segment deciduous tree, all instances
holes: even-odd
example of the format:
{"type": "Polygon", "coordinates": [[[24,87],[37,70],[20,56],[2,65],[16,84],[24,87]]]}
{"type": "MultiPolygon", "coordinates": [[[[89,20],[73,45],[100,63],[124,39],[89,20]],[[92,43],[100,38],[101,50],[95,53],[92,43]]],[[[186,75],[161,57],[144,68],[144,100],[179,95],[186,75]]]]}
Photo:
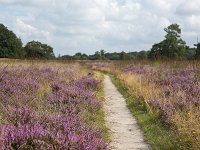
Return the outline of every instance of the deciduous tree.
{"type": "Polygon", "coordinates": [[[26,52],[26,57],[29,58],[45,59],[51,59],[55,57],[53,50],[54,49],[50,46],[46,44],[42,44],[41,42],[35,41],[30,41],[32,42],[28,42],[24,48],[26,52]]]}
{"type": "Polygon", "coordinates": [[[184,56],[186,49],[186,43],[181,38],[181,29],[178,24],[172,24],[166,28],[164,28],[165,33],[166,31],[165,39],[159,43],[153,45],[151,50],[149,54],[150,59],[151,58],[154,57],[154,58],[158,57],[165,58],[180,58],[184,57],[184,56]]]}
{"type": "Polygon", "coordinates": [[[7,29],[7,27],[6,27],[2,24],[0,24],[0,57],[3,58],[20,58],[24,57],[24,51],[22,47],[22,43],[20,38],[17,37],[13,31],[7,29]]]}

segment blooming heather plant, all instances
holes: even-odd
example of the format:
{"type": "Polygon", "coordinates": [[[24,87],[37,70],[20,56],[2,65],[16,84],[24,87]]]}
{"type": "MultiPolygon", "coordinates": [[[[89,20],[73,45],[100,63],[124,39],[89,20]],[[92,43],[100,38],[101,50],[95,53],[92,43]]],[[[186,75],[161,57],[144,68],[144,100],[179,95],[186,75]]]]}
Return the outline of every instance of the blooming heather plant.
{"type": "Polygon", "coordinates": [[[96,70],[107,72],[110,71],[111,68],[113,64],[109,62],[101,61],[97,62],[90,62],[86,63],[86,66],[91,69],[96,70]]]}
{"type": "Polygon", "coordinates": [[[0,145],[2,149],[43,149],[53,150],[62,149],[85,149],[89,150],[106,149],[107,145],[102,139],[101,131],[95,127],[87,124],[86,120],[82,117],[84,113],[90,112],[94,113],[103,106],[96,98],[92,92],[98,88],[99,82],[90,76],[87,76],[80,78],[80,74],[72,73],[81,71],[66,68],[58,70],[53,67],[36,67],[38,66],[28,67],[19,66],[14,68],[6,67],[0,67],[0,97],[2,120],[0,128],[1,138],[0,145]],[[43,86],[50,88],[42,96],[38,97],[38,94],[43,86]]]}
{"type": "Polygon", "coordinates": [[[77,149],[87,149],[88,146],[92,149],[98,148],[102,149],[107,148],[105,144],[101,139],[101,133],[94,128],[87,126],[84,122],[78,115],[72,114],[68,115],[57,113],[53,115],[51,114],[46,114],[38,115],[34,114],[31,110],[26,107],[16,112],[18,117],[18,119],[15,114],[11,114],[12,118],[16,118],[17,125],[12,123],[5,125],[3,140],[3,149],[8,149],[12,148],[17,149],[21,147],[31,147],[37,149],[41,149],[45,148],[52,149],[68,149],[72,148],[77,149]],[[24,114],[27,117],[23,117],[24,114]]]}
{"type": "Polygon", "coordinates": [[[84,77],[77,81],[75,81],[67,85],[61,83],[61,84],[53,82],[51,85],[52,91],[46,98],[49,104],[53,106],[62,110],[63,109],[67,110],[65,111],[80,113],[83,110],[81,109],[85,110],[85,107],[89,108],[93,108],[90,110],[95,111],[100,108],[101,105],[99,101],[97,101],[95,97],[90,90],[94,90],[98,85],[98,81],[95,80],[90,77],[84,77]]]}

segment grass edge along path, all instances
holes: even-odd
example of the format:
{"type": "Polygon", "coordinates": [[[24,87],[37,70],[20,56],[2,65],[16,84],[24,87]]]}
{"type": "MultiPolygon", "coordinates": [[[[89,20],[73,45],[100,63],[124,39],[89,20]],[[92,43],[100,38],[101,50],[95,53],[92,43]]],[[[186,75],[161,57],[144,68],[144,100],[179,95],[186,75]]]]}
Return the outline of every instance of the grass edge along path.
{"type": "MultiPolygon", "coordinates": [[[[110,138],[109,130],[107,126],[106,127],[105,114],[103,107],[102,108],[95,112],[96,113],[91,114],[87,114],[88,120],[88,124],[89,124],[96,127],[102,131],[102,136],[104,137],[102,137],[105,142],[109,143],[111,139],[110,138]]],[[[97,99],[103,103],[105,99],[104,93],[103,86],[104,75],[101,73],[97,71],[93,71],[93,74],[95,78],[99,81],[100,81],[100,84],[98,89],[94,91],[96,92],[94,93],[97,99]]]]}
{"type": "Polygon", "coordinates": [[[112,74],[108,73],[105,73],[110,76],[113,83],[124,97],[126,99],[126,103],[128,108],[132,114],[137,120],[144,133],[144,135],[146,142],[150,144],[153,150],[173,150],[184,149],[183,147],[181,148],[178,142],[178,138],[174,132],[166,125],[165,125],[159,117],[159,116],[153,113],[147,111],[145,107],[142,105],[138,104],[137,99],[139,98],[134,95],[130,94],[125,86],[122,81],[120,81],[117,77],[112,74]]]}

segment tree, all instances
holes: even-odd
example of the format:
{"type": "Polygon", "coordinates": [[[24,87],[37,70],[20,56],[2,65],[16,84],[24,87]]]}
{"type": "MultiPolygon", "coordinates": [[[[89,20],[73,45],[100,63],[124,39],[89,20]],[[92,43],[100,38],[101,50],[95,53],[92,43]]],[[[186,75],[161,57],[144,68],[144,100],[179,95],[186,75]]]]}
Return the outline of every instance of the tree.
{"type": "Polygon", "coordinates": [[[120,58],[120,53],[113,52],[115,53],[105,53],[105,55],[106,59],[111,60],[119,60],[120,58]]]}
{"type": "Polygon", "coordinates": [[[178,24],[171,24],[171,25],[164,29],[167,34],[166,33],[165,39],[163,43],[163,55],[168,57],[171,58],[183,57],[186,49],[186,45],[185,40],[184,42],[181,38],[181,30],[178,24]]]}
{"type": "Polygon", "coordinates": [[[88,60],[89,59],[87,54],[83,53],[81,57],[82,60],[88,60]]]}
{"type": "Polygon", "coordinates": [[[200,59],[200,43],[199,43],[195,46],[197,46],[196,50],[196,54],[195,55],[196,59],[200,59]]]}
{"type": "Polygon", "coordinates": [[[196,50],[196,48],[191,48],[188,46],[187,45],[186,50],[184,56],[186,59],[191,60],[195,58],[196,50]]]}
{"type": "Polygon", "coordinates": [[[125,60],[125,54],[126,54],[123,50],[120,54],[120,60],[125,60]]]}
{"type": "Polygon", "coordinates": [[[100,60],[101,58],[101,52],[97,51],[96,51],[94,55],[94,57],[96,60],[100,60]]]}
{"type": "Polygon", "coordinates": [[[68,55],[63,55],[63,57],[62,55],[60,59],[67,60],[72,60],[74,58],[72,56],[68,55]]]}
{"type": "Polygon", "coordinates": [[[73,56],[73,59],[77,60],[81,60],[81,58],[82,54],[79,52],[77,53],[73,56]]]}
{"type": "Polygon", "coordinates": [[[102,60],[103,60],[107,59],[105,57],[105,50],[100,50],[100,55],[102,60]]]}
{"type": "Polygon", "coordinates": [[[42,44],[41,42],[35,41],[30,41],[32,42],[28,42],[24,48],[26,53],[26,57],[29,58],[36,58],[40,59],[42,58],[47,59],[51,59],[55,57],[53,50],[54,49],[50,46],[46,44],[42,44]]]}
{"type": "Polygon", "coordinates": [[[159,42],[161,43],[157,43],[153,45],[149,53],[148,58],[152,59],[156,59],[156,60],[160,58],[162,54],[163,49],[162,51],[162,49],[163,45],[162,47],[163,43],[164,42],[159,42]]]}
{"type": "Polygon", "coordinates": [[[138,52],[138,59],[147,59],[147,51],[141,50],[143,51],[138,52]]]}
{"type": "Polygon", "coordinates": [[[2,24],[0,24],[0,57],[7,58],[22,58],[24,55],[24,51],[22,47],[22,43],[20,38],[17,37],[13,31],[7,29],[7,27],[6,27],[2,24]]]}
{"type": "Polygon", "coordinates": [[[150,58],[160,56],[162,58],[180,58],[184,57],[184,54],[186,50],[186,43],[181,38],[181,30],[178,24],[172,24],[166,28],[164,28],[165,33],[166,31],[165,39],[159,43],[153,45],[151,50],[149,54],[151,56],[149,56],[150,58]]]}

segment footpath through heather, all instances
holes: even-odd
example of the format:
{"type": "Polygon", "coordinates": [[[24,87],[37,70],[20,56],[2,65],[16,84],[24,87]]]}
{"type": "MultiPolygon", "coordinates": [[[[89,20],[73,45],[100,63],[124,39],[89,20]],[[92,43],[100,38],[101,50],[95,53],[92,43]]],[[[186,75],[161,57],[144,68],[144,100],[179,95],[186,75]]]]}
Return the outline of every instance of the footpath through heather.
{"type": "Polygon", "coordinates": [[[110,144],[109,148],[113,150],[149,150],[150,148],[148,144],[144,141],[144,138],[141,130],[137,123],[136,119],[132,117],[131,113],[130,112],[126,106],[125,100],[122,95],[121,95],[113,84],[109,76],[105,75],[104,84],[104,89],[106,101],[105,102],[104,107],[106,114],[106,121],[107,125],[110,130],[111,138],[112,142],[110,144]]]}

